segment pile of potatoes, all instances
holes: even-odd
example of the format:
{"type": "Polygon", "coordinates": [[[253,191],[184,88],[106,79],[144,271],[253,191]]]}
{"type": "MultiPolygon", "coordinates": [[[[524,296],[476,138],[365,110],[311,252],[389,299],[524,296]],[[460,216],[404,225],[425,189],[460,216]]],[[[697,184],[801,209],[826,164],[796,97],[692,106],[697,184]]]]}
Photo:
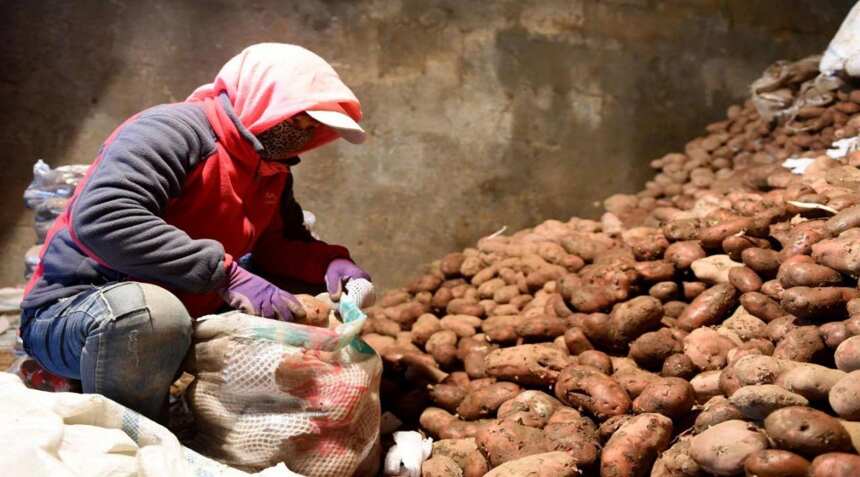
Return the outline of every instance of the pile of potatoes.
{"type": "MultiPolygon", "coordinates": [[[[387,292],[369,312],[363,338],[382,355],[386,367],[381,388],[384,409],[436,438],[432,455],[422,468],[423,476],[672,476],[859,476],[860,468],[860,270],[860,151],[835,160],[822,154],[833,139],[856,136],[860,127],[860,91],[843,84],[828,103],[801,109],[784,123],[765,123],[751,104],[729,107],[727,119],[708,126],[708,135],[689,142],[684,153],[670,154],[652,163],[660,171],[640,194],[610,196],[601,220],[549,220],[531,229],[481,239],[475,247],[443,257],[405,287],[387,292]],[[814,160],[801,176],[780,166],[784,159],[803,155],[814,160]]],[[[803,89],[800,79],[785,88],[803,89]]]]}

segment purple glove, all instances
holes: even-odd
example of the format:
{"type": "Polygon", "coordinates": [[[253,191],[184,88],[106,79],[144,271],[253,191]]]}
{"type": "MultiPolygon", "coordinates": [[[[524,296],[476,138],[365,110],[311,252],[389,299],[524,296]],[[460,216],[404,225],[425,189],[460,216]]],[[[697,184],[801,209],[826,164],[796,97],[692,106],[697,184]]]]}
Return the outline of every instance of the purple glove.
{"type": "Polygon", "coordinates": [[[291,294],[282,290],[264,279],[240,267],[234,261],[228,270],[228,285],[220,291],[222,298],[232,307],[244,313],[269,318],[274,318],[284,321],[292,321],[294,317],[302,319],[305,315],[304,309],[298,300],[291,294]]]}
{"type": "Polygon", "coordinates": [[[356,265],[351,261],[346,259],[334,259],[328,266],[325,276],[325,280],[328,293],[333,301],[339,301],[344,284],[351,279],[355,279],[362,278],[371,281],[370,275],[356,265]]]}

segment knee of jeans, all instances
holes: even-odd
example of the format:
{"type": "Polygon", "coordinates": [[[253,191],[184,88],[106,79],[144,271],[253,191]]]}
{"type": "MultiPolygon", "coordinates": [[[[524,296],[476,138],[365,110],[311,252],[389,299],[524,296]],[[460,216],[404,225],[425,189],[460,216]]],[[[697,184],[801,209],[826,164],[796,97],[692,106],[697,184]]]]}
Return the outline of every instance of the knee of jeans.
{"type": "Polygon", "coordinates": [[[150,313],[153,328],[156,333],[170,335],[175,337],[177,344],[182,344],[186,346],[190,343],[192,331],[192,320],[187,310],[180,300],[172,293],[165,289],[156,285],[144,283],[139,283],[146,305],[150,313]]]}

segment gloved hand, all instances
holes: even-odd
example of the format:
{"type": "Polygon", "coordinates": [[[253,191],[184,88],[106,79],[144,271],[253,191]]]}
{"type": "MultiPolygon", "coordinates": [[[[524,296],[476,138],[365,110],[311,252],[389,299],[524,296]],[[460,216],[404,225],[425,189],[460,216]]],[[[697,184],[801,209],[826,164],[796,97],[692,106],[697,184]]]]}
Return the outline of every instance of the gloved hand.
{"type": "Polygon", "coordinates": [[[355,279],[362,278],[371,281],[370,275],[356,265],[351,261],[346,259],[334,259],[328,266],[325,276],[325,280],[328,293],[330,297],[333,301],[338,301],[343,290],[344,284],[351,279],[355,279]]]}
{"type": "Polygon", "coordinates": [[[304,309],[298,300],[291,294],[281,289],[264,279],[240,267],[234,261],[228,270],[228,285],[220,291],[221,296],[230,306],[247,314],[278,319],[284,321],[291,321],[295,318],[302,318],[306,315],[304,309]]]}

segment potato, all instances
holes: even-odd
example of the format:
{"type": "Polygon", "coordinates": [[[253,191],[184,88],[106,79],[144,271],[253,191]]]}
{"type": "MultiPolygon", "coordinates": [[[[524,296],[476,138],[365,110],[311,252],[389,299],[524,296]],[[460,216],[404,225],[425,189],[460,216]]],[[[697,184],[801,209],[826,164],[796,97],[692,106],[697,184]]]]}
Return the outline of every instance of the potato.
{"type": "Polygon", "coordinates": [[[433,356],[434,360],[441,365],[446,366],[451,365],[457,357],[457,343],[458,337],[453,331],[447,330],[440,330],[429,338],[425,345],[426,351],[433,356]]]}
{"type": "Polygon", "coordinates": [[[418,317],[425,313],[427,310],[423,304],[415,301],[411,301],[390,307],[384,309],[384,313],[386,318],[397,323],[402,326],[406,327],[410,326],[416,321],[418,317]]]}
{"type": "Polygon", "coordinates": [[[812,246],[812,257],[818,263],[829,267],[840,272],[856,277],[860,272],[860,237],[852,237],[847,236],[819,241],[812,246]]]}
{"type": "Polygon", "coordinates": [[[447,303],[446,310],[448,315],[470,315],[476,317],[481,317],[484,313],[484,309],[477,302],[467,298],[454,298],[447,303]]]}
{"type": "Polygon", "coordinates": [[[488,318],[481,323],[481,328],[491,342],[507,343],[516,341],[519,336],[516,331],[517,326],[521,320],[521,317],[517,315],[497,315],[488,318]]]}
{"type": "Polygon", "coordinates": [[[434,442],[433,445],[432,456],[435,457],[443,456],[452,459],[463,472],[463,477],[479,477],[485,474],[488,470],[486,460],[480,452],[474,438],[465,438],[463,439],[447,439],[434,442]]]}
{"type": "Polygon", "coordinates": [[[652,286],[649,290],[649,295],[650,295],[664,303],[678,296],[679,290],[678,284],[672,281],[662,281],[652,286]]]}
{"type": "Polygon", "coordinates": [[[854,336],[842,342],[836,349],[834,356],[835,363],[838,369],[847,372],[851,372],[860,369],[860,336],[854,336]]]}
{"type": "Polygon", "coordinates": [[[821,401],[827,399],[834,385],[847,375],[845,372],[814,364],[805,364],[785,371],[780,374],[774,383],[785,389],[803,396],[811,401],[821,401]]]}
{"type": "Polygon", "coordinates": [[[663,378],[647,385],[642,392],[632,403],[632,409],[637,413],[657,413],[672,418],[680,418],[690,411],[695,402],[694,390],[688,381],[680,378],[663,378]]]}
{"type": "Polygon", "coordinates": [[[763,283],[758,274],[750,268],[745,266],[737,266],[729,269],[727,274],[728,282],[742,293],[752,292],[757,291],[761,288],[763,283]]]}
{"type": "Polygon", "coordinates": [[[561,407],[553,414],[544,428],[544,434],[550,442],[551,447],[555,450],[564,451],[572,455],[578,465],[589,465],[596,461],[599,451],[598,431],[594,423],[588,418],[581,415],[576,410],[566,407],[561,407]]]}
{"type": "Polygon", "coordinates": [[[705,371],[694,376],[690,381],[691,385],[693,386],[697,402],[702,403],[706,402],[713,397],[721,394],[720,387],[720,381],[721,371],[714,370],[712,371],[705,371]]]}
{"type": "Polygon", "coordinates": [[[836,419],[820,411],[805,406],[792,406],[776,410],[768,415],[764,422],[767,434],[779,448],[796,452],[805,456],[813,456],[828,452],[851,451],[852,446],[849,434],[836,419]]]}
{"type": "Polygon", "coordinates": [[[663,260],[654,260],[656,261],[638,262],[633,266],[641,279],[651,283],[672,280],[675,273],[674,265],[670,262],[663,260]]]}
{"type": "Polygon", "coordinates": [[[772,412],[778,409],[790,406],[804,406],[808,405],[808,400],[802,396],[786,390],[779,386],[770,384],[762,384],[760,385],[749,385],[740,388],[729,397],[729,401],[747,418],[753,420],[759,420],[763,419],[772,412]]]}
{"type": "Polygon", "coordinates": [[[454,299],[452,288],[448,287],[442,287],[437,290],[434,294],[431,300],[430,304],[431,308],[438,310],[445,310],[450,302],[454,299]]]}
{"type": "Polygon", "coordinates": [[[485,477],[576,477],[580,475],[574,458],[566,452],[556,451],[531,455],[507,462],[492,470],[485,477]]]}
{"type": "Polygon", "coordinates": [[[331,309],[328,304],[310,295],[300,294],[295,295],[301,304],[305,312],[305,316],[295,320],[296,323],[320,327],[328,327],[329,323],[329,316],[331,309]]]}
{"type": "Polygon", "coordinates": [[[466,387],[458,385],[441,383],[430,387],[429,392],[430,397],[436,405],[450,412],[456,412],[457,408],[466,396],[467,392],[466,387]]]}
{"type": "Polygon", "coordinates": [[[542,430],[517,424],[509,421],[485,425],[478,431],[475,437],[478,447],[487,459],[493,468],[506,462],[530,455],[543,453],[550,450],[550,445],[542,430]]]}
{"type": "Polygon", "coordinates": [[[658,375],[635,367],[629,368],[619,368],[615,366],[616,372],[611,376],[624,390],[631,399],[635,398],[650,384],[662,378],[658,375]]]}
{"type": "Polygon", "coordinates": [[[860,456],[853,454],[835,452],[819,455],[813,460],[808,472],[808,477],[852,477],[860,475],[860,456]]]}
{"type": "Polygon", "coordinates": [[[617,346],[624,346],[643,333],[659,327],[663,315],[661,301],[649,296],[640,296],[621,304],[614,308],[610,316],[608,337],[611,343],[617,346]]]}
{"type": "Polygon", "coordinates": [[[781,283],[778,280],[774,279],[763,283],[760,291],[772,299],[777,300],[782,300],[785,289],[783,288],[781,283]]]}
{"type": "Polygon", "coordinates": [[[726,365],[728,351],[737,346],[732,340],[721,335],[711,328],[697,328],[683,339],[684,354],[689,357],[692,362],[695,366],[703,371],[721,369],[726,365]]]}
{"type": "Polygon", "coordinates": [[[681,353],[677,353],[669,356],[664,360],[660,374],[665,377],[679,377],[685,379],[689,379],[693,377],[697,370],[695,366],[692,362],[689,357],[681,353]]]}
{"type": "Polygon", "coordinates": [[[841,321],[826,323],[820,326],[818,330],[826,347],[833,350],[841,344],[845,340],[851,336],[846,323],[847,321],[841,321]]]}
{"type": "Polygon", "coordinates": [[[512,421],[516,423],[530,427],[542,428],[546,425],[550,418],[563,405],[557,399],[543,392],[535,390],[527,390],[522,392],[518,395],[502,403],[498,410],[497,416],[500,421],[512,421]]]}
{"type": "Polygon", "coordinates": [[[635,227],[622,232],[622,239],[632,250],[637,260],[655,260],[661,257],[669,245],[668,241],[660,229],[644,227],[635,227]]]}
{"type": "Polygon", "coordinates": [[[463,253],[451,253],[443,257],[440,263],[440,271],[447,277],[455,277],[460,275],[460,271],[466,258],[463,253]]]}
{"type": "Polygon", "coordinates": [[[432,335],[441,330],[440,320],[433,314],[426,313],[421,315],[413,325],[411,330],[414,343],[424,344],[432,335]]]}
{"type": "Polygon", "coordinates": [[[764,433],[753,424],[738,420],[728,420],[715,425],[697,435],[691,440],[690,449],[690,455],[704,470],[714,475],[729,476],[737,474],[743,471],[744,461],[750,455],[768,447],[768,440],[764,433]]]}
{"type": "Polygon", "coordinates": [[[562,370],[555,385],[555,394],[563,402],[576,408],[585,409],[599,418],[604,419],[612,416],[626,413],[631,404],[630,399],[622,387],[612,378],[589,366],[572,365],[562,370]]]}
{"type": "Polygon", "coordinates": [[[693,300],[701,294],[707,289],[707,284],[698,281],[692,282],[688,282],[686,281],[682,283],[682,290],[685,298],[689,300],[693,300]]]}
{"type": "Polygon", "coordinates": [[[794,361],[805,362],[809,362],[819,353],[826,349],[816,326],[802,326],[791,330],[781,339],[774,350],[773,357],[781,359],[788,359],[794,361]]]}
{"type": "Polygon", "coordinates": [[[727,330],[738,336],[741,340],[746,341],[758,338],[762,338],[766,336],[766,330],[767,324],[762,320],[749,313],[743,306],[737,308],[733,314],[721,324],[720,330],[727,330]]]}
{"type": "Polygon", "coordinates": [[[748,456],[744,463],[744,469],[747,476],[764,477],[806,477],[810,464],[806,459],[794,453],[782,450],[774,449],[765,449],[753,453],[748,456]]]}
{"type": "Polygon", "coordinates": [[[610,356],[600,351],[594,350],[587,350],[577,356],[577,363],[581,365],[593,367],[603,373],[608,375],[612,373],[612,362],[610,356]]]}
{"type": "Polygon", "coordinates": [[[392,337],[369,332],[361,337],[377,354],[382,355],[391,347],[395,345],[397,341],[392,337]]]}
{"type": "Polygon", "coordinates": [[[777,277],[780,282],[786,289],[797,286],[814,287],[830,286],[839,284],[842,280],[841,274],[831,268],[814,263],[802,262],[791,262],[787,261],[780,266],[777,277]]]}
{"type": "Polygon", "coordinates": [[[630,346],[629,357],[635,360],[640,366],[650,369],[655,369],[661,367],[665,359],[673,354],[680,353],[683,349],[681,343],[676,339],[671,330],[667,328],[663,328],[657,331],[645,333],[640,336],[633,341],[630,346]]]}
{"type": "Polygon", "coordinates": [[[567,324],[566,320],[557,317],[540,314],[540,315],[532,317],[525,316],[516,326],[515,331],[518,336],[523,338],[542,341],[551,340],[564,334],[567,329],[567,324]]]}
{"type": "Polygon", "coordinates": [[[714,396],[705,403],[702,410],[696,418],[693,429],[695,433],[700,433],[717,424],[730,420],[743,420],[744,416],[739,409],[723,396],[714,396]]]}
{"type": "Polygon", "coordinates": [[[580,328],[574,327],[565,331],[564,336],[564,341],[571,355],[577,355],[588,350],[593,349],[593,346],[580,328]]]}
{"type": "Polygon", "coordinates": [[[734,309],[737,301],[737,290],[729,284],[719,284],[710,288],[694,299],[692,303],[687,307],[678,319],[678,326],[683,329],[690,331],[696,328],[719,323],[729,313],[734,309]]]}
{"type": "Polygon", "coordinates": [[[691,268],[696,277],[703,282],[711,284],[722,283],[729,283],[729,270],[744,265],[734,261],[727,255],[713,255],[699,259],[691,264],[691,268]]]}
{"type": "Polygon", "coordinates": [[[569,359],[567,355],[551,345],[522,345],[491,351],[485,358],[486,369],[487,375],[523,384],[538,385],[549,385],[555,383],[560,373],[569,363],[569,359]]]}
{"type": "Polygon", "coordinates": [[[610,316],[603,313],[590,313],[581,321],[581,327],[587,338],[594,343],[603,344],[607,342],[609,338],[610,322],[610,316]]]}
{"type": "Polygon", "coordinates": [[[842,210],[828,220],[825,225],[826,230],[833,236],[838,236],[843,232],[851,228],[860,227],[860,206],[856,205],[842,210]]]}
{"type": "Polygon", "coordinates": [[[463,477],[463,472],[462,470],[453,459],[445,456],[433,456],[423,463],[421,469],[421,477],[463,477]]]}
{"type": "Polygon", "coordinates": [[[770,244],[767,240],[748,236],[746,235],[733,235],[724,239],[721,244],[723,250],[733,261],[742,261],[742,253],[744,249],[757,247],[762,248],[770,248],[770,244]]]}
{"type": "Polygon", "coordinates": [[[467,420],[473,420],[494,415],[501,404],[517,396],[521,390],[519,386],[513,383],[505,382],[498,382],[469,392],[462,401],[457,408],[458,415],[467,420]]]}
{"type": "Polygon", "coordinates": [[[645,475],[648,473],[659,454],[668,448],[672,433],[672,421],[668,418],[659,414],[647,413],[635,416],[623,424],[612,436],[608,441],[601,452],[600,461],[600,475],[606,477],[633,477],[645,475]]]}
{"type": "Polygon", "coordinates": [[[680,270],[688,268],[697,260],[706,257],[706,253],[702,248],[698,241],[681,241],[669,245],[665,252],[665,259],[674,264],[675,267],[680,270]]]}
{"type": "Polygon", "coordinates": [[[844,419],[855,421],[860,420],[860,369],[843,375],[830,389],[828,395],[828,399],[831,406],[836,413],[844,419]]]}
{"type": "Polygon", "coordinates": [[[795,287],[785,290],[781,302],[782,308],[787,312],[798,317],[821,320],[827,317],[838,317],[844,315],[846,310],[843,292],[841,288],[833,287],[820,287],[816,288],[806,287],[795,287]]]}
{"type": "Polygon", "coordinates": [[[703,476],[704,474],[699,465],[689,456],[691,436],[681,436],[671,447],[661,454],[655,462],[650,475],[653,477],[694,477],[703,476]]]}
{"type": "Polygon", "coordinates": [[[741,254],[741,261],[748,267],[763,277],[770,277],[776,274],[780,266],[779,253],[773,250],[761,248],[747,248],[741,254]]]}
{"type": "Polygon", "coordinates": [[[472,422],[461,421],[443,409],[432,407],[428,407],[422,412],[419,420],[421,427],[427,431],[430,435],[440,439],[459,439],[469,437],[475,437],[478,430],[485,426],[485,423],[476,421],[472,422]]]}
{"type": "Polygon", "coordinates": [[[410,294],[404,290],[392,290],[387,292],[381,297],[379,305],[383,308],[388,308],[408,302],[411,298],[410,294]]]}

